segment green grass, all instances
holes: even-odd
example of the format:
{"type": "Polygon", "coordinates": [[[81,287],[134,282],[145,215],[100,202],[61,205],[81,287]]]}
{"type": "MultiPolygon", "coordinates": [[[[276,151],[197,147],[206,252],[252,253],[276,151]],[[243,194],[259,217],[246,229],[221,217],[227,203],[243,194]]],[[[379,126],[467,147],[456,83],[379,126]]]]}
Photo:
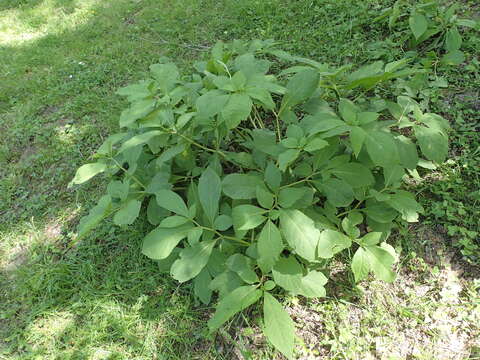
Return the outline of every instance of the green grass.
{"type": "MultiPolygon", "coordinates": [[[[189,285],[181,285],[159,272],[155,264],[140,253],[140,241],[148,226],[141,223],[121,230],[107,222],[74,248],[66,252],[80,217],[97,200],[104,184],[100,179],[75,193],[66,188],[76,168],[87,160],[106,136],[115,130],[119,114],[126,102],[114,94],[119,87],[145,77],[149,65],[168,56],[185,69],[204,54],[206,48],[218,40],[264,38],[275,38],[283,49],[333,64],[361,64],[374,57],[395,58],[400,50],[388,51],[389,30],[370,20],[393,1],[190,0],[110,0],[4,0],[0,5],[0,242],[0,359],[233,359],[242,351],[245,358],[272,359],[271,347],[260,338],[255,308],[248,317],[235,318],[231,333],[225,332],[213,339],[205,336],[205,324],[211,310],[193,302],[189,285]]],[[[363,289],[352,289],[340,266],[335,286],[329,289],[330,297],[322,301],[305,303],[300,299],[285,299],[298,326],[300,354],[336,359],[402,358],[479,358],[480,317],[478,268],[465,266],[449,243],[462,241],[458,233],[477,232],[463,236],[473,245],[478,238],[479,182],[478,124],[479,44],[478,33],[465,40],[468,66],[438,75],[447,78],[451,86],[426,93],[433,106],[454,124],[452,161],[437,171],[438,177],[422,182],[422,200],[427,209],[423,227],[402,230],[397,236],[397,248],[403,250],[399,278],[392,286],[377,282],[365,283],[363,289]]],[[[469,15],[479,10],[472,1],[461,8],[469,15]]]]}

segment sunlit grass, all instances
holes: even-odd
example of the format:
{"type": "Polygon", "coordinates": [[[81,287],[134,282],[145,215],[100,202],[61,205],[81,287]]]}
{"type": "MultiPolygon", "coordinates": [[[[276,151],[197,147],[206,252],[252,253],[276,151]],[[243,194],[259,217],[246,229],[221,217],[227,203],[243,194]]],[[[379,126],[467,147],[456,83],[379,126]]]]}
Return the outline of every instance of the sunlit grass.
{"type": "Polygon", "coordinates": [[[33,41],[48,35],[60,34],[65,31],[72,30],[76,27],[86,22],[94,13],[93,7],[102,1],[96,0],[67,1],[49,0],[43,0],[39,2],[31,1],[17,7],[0,11],[0,45],[18,46],[22,45],[26,42],[33,41]]]}

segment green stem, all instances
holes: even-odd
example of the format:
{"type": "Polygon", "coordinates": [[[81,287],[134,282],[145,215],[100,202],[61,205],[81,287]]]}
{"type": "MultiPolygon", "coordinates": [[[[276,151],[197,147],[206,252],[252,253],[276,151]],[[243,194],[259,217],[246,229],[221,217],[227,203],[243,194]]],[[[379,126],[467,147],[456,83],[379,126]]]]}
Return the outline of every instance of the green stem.
{"type": "Polygon", "coordinates": [[[279,189],[281,190],[281,189],[297,185],[304,182],[308,181],[313,177],[316,175],[320,174],[320,172],[315,172],[311,174],[303,179],[297,181],[280,187],[279,189]]]}
{"type": "Polygon", "coordinates": [[[276,126],[275,124],[278,140],[279,141],[281,141],[281,132],[279,118],[279,113],[277,114],[273,109],[274,116],[275,114],[275,118],[276,126]]]}
{"type": "Polygon", "coordinates": [[[265,124],[264,124],[258,111],[256,107],[254,105],[253,107],[256,119],[259,124],[261,128],[265,128],[265,124]]]}
{"type": "Polygon", "coordinates": [[[256,129],[259,128],[257,126],[253,120],[251,116],[249,116],[249,120],[253,127],[256,129]]]}
{"type": "Polygon", "coordinates": [[[168,132],[173,135],[177,135],[179,136],[193,145],[194,145],[206,151],[219,154],[220,156],[225,157],[225,154],[222,152],[218,150],[209,148],[178,132],[172,131],[165,128],[162,129],[167,132],[168,132]]]}
{"type": "Polygon", "coordinates": [[[215,234],[221,238],[222,238],[235,241],[247,246],[250,246],[250,243],[247,242],[242,240],[235,237],[229,236],[222,234],[216,230],[212,228],[204,226],[200,224],[196,221],[194,219],[190,219],[196,226],[204,230],[210,231],[215,233],[215,234]]]}
{"type": "Polygon", "coordinates": [[[337,217],[338,217],[348,214],[353,211],[357,209],[358,209],[358,207],[363,203],[363,199],[362,201],[359,201],[354,208],[347,211],[345,211],[337,215],[337,217]]]}
{"type": "Polygon", "coordinates": [[[132,174],[128,173],[128,172],[117,160],[112,157],[110,159],[115,163],[117,167],[118,167],[125,172],[126,176],[127,175],[139,185],[144,189],[146,189],[146,186],[132,174]]]}

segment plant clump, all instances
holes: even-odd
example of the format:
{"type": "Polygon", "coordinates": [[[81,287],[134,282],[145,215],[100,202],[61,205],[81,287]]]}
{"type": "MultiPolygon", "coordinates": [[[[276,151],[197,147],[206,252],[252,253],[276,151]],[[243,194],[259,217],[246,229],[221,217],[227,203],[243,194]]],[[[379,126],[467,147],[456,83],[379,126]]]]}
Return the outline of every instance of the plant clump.
{"type": "Polygon", "coordinates": [[[206,305],[216,298],[216,311],[207,324],[212,333],[234,315],[258,301],[263,302],[264,333],[272,344],[289,359],[293,356],[294,324],[277,299],[283,293],[313,298],[326,296],[325,284],[329,281],[329,265],[335,258],[349,263],[355,282],[361,281],[371,273],[381,280],[394,281],[397,253],[386,240],[398,221],[416,222],[422,209],[412,193],[402,188],[403,180],[417,173],[417,167],[444,161],[448,148],[448,123],[438,115],[426,112],[410,97],[382,98],[371,91],[397,79],[413,76],[423,70],[408,67],[408,59],[387,63],[378,61],[353,71],[348,65],[334,70],[327,65],[279,51],[271,41],[234,42],[215,44],[207,61],[196,63],[193,74],[181,75],[175,63],[152,64],[149,79],[120,89],[118,93],[128,98],[130,105],[120,116],[121,132],[108,137],[95,154],[95,162],[81,166],[71,184],[82,184],[100,172],[110,178],[106,194],[80,223],[78,237],[82,237],[104,218],[112,214],[116,225],[130,225],[140,216],[145,216],[154,228],[144,238],[142,252],[159,263],[159,267],[181,283],[192,281],[195,296],[206,305]]]}

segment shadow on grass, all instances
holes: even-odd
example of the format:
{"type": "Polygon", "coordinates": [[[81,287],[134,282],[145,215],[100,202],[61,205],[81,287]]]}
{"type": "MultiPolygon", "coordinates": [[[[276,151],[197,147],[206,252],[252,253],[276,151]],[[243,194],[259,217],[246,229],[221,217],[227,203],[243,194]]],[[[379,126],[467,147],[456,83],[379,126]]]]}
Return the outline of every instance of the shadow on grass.
{"type": "Polygon", "coordinates": [[[139,250],[144,230],[141,226],[134,229],[114,230],[108,223],[95,232],[95,240],[91,237],[64,255],[61,237],[54,243],[35,244],[22,255],[24,263],[17,263],[15,267],[3,270],[1,274],[1,300],[0,354],[30,358],[37,356],[61,358],[89,359],[99,351],[125,358],[151,359],[155,357],[168,359],[186,358],[197,359],[222,358],[214,350],[214,343],[205,339],[205,324],[209,310],[193,303],[189,285],[180,286],[167,274],[160,273],[155,263],[141,254],[139,250]]]}

